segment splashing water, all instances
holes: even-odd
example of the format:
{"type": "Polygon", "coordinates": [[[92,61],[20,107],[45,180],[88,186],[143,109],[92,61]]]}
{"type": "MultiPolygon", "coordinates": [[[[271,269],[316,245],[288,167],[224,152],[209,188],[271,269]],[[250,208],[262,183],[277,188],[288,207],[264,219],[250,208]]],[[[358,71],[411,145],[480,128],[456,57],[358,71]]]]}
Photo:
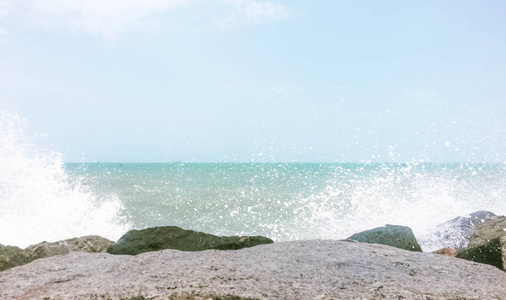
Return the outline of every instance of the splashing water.
{"type": "Polygon", "coordinates": [[[424,251],[440,249],[435,237],[429,234],[432,228],[455,217],[481,210],[488,210],[498,214],[506,214],[506,170],[503,164],[395,164],[391,163],[363,164],[354,163],[342,164],[289,163],[221,164],[177,163],[143,164],[89,164],[68,166],[68,171],[88,177],[87,183],[96,191],[111,192],[120,195],[131,222],[135,228],[172,225],[219,235],[264,235],[279,241],[314,239],[342,239],[358,232],[387,224],[404,225],[412,228],[424,251]]]}
{"type": "Polygon", "coordinates": [[[34,148],[31,137],[26,133],[24,120],[18,116],[4,112],[0,112],[0,243],[7,245],[14,245],[23,247],[46,240],[53,241],[85,235],[97,234],[110,239],[116,239],[127,230],[129,226],[121,216],[122,204],[114,195],[98,198],[87,188],[78,181],[74,181],[64,172],[62,157],[59,153],[34,148]]]}
{"type": "Polygon", "coordinates": [[[308,204],[308,214],[301,218],[301,222],[307,228],[315,228],[311,234],[324,238],[340,237],[344,238],[354,233],[388,224],[392,224],[409,226],[413,231],[424,251],[433,251],[445,246],[446,241],[439,240],[431,231],[438,225],[459,216],[464,216],[480,210],[487,210],[503,216],[506,212],[506,170],[503,164],[413,164],[406,165],[392,164],[374,164],[367,169],[356,165],[356,169],[338,167],[334,179],[330,180],[324,191],[312,196],[305,200],[308,204]]]}
{"type": "Polygon", "coordinates": [[[166,164],[63,164],[61,154],[35,148],[30,137],[25,132],[23,120],[13,114],[0,113],[0,243],[23,246],[47,240],[52,241],[84,235],[96,234],[115,240],[131,227],[139,229],[156,226],[172,225],[219,235],[264,235],[279,241],[313,239],[342,239],[358,232],[387,224],[411,226],[424,251],[437,250],[442,245],[431,233],[431,229],[443,222],[481,210],[487,210],[499,215],[506,215],[506,164],[458,164],[340,163],[314,164],[309,163],[201,164],[170,163],[166,164]]]}

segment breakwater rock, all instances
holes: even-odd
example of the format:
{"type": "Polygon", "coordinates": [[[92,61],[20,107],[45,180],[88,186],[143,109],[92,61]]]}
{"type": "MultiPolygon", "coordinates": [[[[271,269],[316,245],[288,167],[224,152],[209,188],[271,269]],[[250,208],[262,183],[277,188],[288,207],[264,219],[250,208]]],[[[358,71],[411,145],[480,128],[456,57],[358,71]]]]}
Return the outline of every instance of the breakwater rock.
{"type": "Polygon", "coordinates": [[[347,239],[364,243],[380,244],[395,247],[401,249],[412,251],[423,252],[415,237],[412,231],[409,227],[396,225],[391,225],[387,224],[387,225],[369,230],[354,234],[347,239]]]}
{"type": "Polygon", "coordinates": [[[260,236],[238,236],[222,237],[172,226],[166,226],[164,227],[157,227],[140,230],[132,230],[128,232],[119,239],[117,243],[98,236],[88,236],[75,238],[49,243],[44,241],[38,244],[30,246],[25,249],[17,247],[0,245],[0,271],[6,270],[10,268],[26,264],[38,259],[77,252],[99,253],[108,252],[112,254],[125,254],[134,255],[145,252],[167,249],[172,249],[186,251],[199,251],[211,249],[222,250],[235,250],[256,245],[273,243],[273,240],[260,236]]]}
{"type": "Polygon", "coordinates": [[[476,226],[475,230],[470,237],[468,246],[459,250],[456,257],[460,258],[470,260],[495,266],[500,269],[506,271],[506,216],[496,216],[488,219],[476,226]]]}
{"type": "Polygon", "coordinates": [[[174,226],[164,226],[162,227],[157,227],[140,230],[131,230],[121,237],[115,244],[111,245],[107,251],[112,254],[122,254],[135,255],[146,252],[153,251],[158,251],[166,249],[171,249],[185,251],[199,251],[212,249],[221,250],[235,250],[258,245],[273,243],[273,240],[262,236],[219,236],[191,230],[187,230],[174,226]]]}
{"type": "Polygon", "coordinates": [[[45,242],[30,246],[25,249],[11,246],[4,246],[0,244],[0,271],[26,264],[34,260],[59,255],[65,255],[71,252],[78,251],[94,253],[106,252],[108,248],[113,242],[99,236],[95,236],[87,236],[69,239],[51,243],[45,242]]]}
{"type": "MultiPolygon", "coordinates": [[[[281,242],[232,251],[221,251],[211,250],[192,252],[169,250],[143,253],[135,256],[98,253],[71,252],[67,255],[40,259],[26,265],[0,272],[0,299],[134,299],[172,299],[178,299],[176,295],[216,295],[215,300],[221,295],[232,295],[236,297],[259,299],[470,299],[505,299],[506,273],[492,266],[436,254],[407,251],[383,245],[327,240],[313,240],[311,241],[281,242]]],[[[196,297],[180,299],[209,299],[196,297]]],[[[240,299],[231,297],[221,299],[240,299]]]]}
{"type": "Polygon", "coordinates": [[[5,246],[0,243],[0,271],[1,271],[17,266],[23,265],[30,262],[25,254],[21,248],[12,246],[5,246]]]}
{"type": "Polygon", "coordinates": [[[424,241],[424,245],[432,249],[450,248],[455,249],[466,248],[472,235],[476,230],[478,226],[490,218],[495,217],[494,213],[487,211],[478,211],[465,216],[459,216],[451,220],[438,225],[434,228],[425,236],[419,238],[424,241]]]}

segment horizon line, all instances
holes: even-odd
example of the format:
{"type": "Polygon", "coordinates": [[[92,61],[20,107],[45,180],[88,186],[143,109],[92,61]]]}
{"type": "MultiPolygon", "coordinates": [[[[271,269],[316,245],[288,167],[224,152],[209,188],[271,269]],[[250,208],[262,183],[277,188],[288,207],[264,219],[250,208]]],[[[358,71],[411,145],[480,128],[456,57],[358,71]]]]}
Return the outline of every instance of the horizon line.
{"type": "Polygon", "coordinates": [[[229,162],[207,161],[143,161],[97,161],[75,162],[69,162],[62,162],[65,164],[365,164],[363,165],[372,164],[403,164],[407,165],[424,164],[506,164],[506,162],[488,162],[484,161],[480,162],[411,162],[407,161],[397,162],[373,162],[371,161],[367,162],[347,161],[349,162],[337,161],[332,162],[302,161],[289,161],[259,162],[239,161],[229,162]]]}

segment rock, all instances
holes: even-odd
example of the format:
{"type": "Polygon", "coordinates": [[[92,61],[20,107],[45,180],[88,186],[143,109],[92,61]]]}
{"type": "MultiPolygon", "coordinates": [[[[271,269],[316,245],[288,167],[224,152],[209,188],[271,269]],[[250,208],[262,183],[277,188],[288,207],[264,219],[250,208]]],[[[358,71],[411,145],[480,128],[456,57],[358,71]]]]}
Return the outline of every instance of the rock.
{"type": "Polygon", "coordinates": [[[505,299],[506,273],[492,266],[429,253],[407,251],[383,245],[347,242],[332,240],[282,242],[232,251],[203,251],[191,252],[172,250],[142,253],[136,256],[95,253],[73,252],[67,255],[40,259],[26,265],[10,269],[0,273],[0,299],[138,299],[222,299],[237,300],[243,298],[266,299],[473,299],[505,299]]]}
{"type": "Polygon", "coordinates": [[[25,264],[29,262],[29,260],[24,253],[22,249],[12,246],[5,246],[0,243],[0,271],[2,271],[13,267],[18,266],[25,264]]]}
{"type": "Polygon", "coordinates": [[[429,234],[419,237],[420,244],[426,249],[455,248],[466,248],[471,236],[475,230],[476,226],[488,219],[495,216],[494,213],[487,211],[478,211],[466,216],[460,216],[444,223],[440,224],[430,231],[429,234]]]}
{"type": "Polygon", "coordinates": [[[211,249],[224,250],[235,250],[256,245],[274,243],[271,239],[259,236],[246,236],[240,237],[238,236],[224,237],[188,230],[173,226],[166,226],[162,227],[157,227],[140,230],[131,230],[124,235],[113,245],[106,251],[112,254],[123,254],[136,255],[140,253],[152,251],[157,251],[165,249],[172,249],[186,251],[198,251],[211,249]]]}
{"type": "Polygon", "coordinates": [[[32,261],[36,259],[54,256],[57,255],[65,255],[71,252],[76,251],[95,253],[106,252],[107,250],[114,242],[99,236],[87,236],[69,239],[51,243],[44,242],[27,247],[24,251],[26,256],[32,261]]]}
{"type": "Polygon", "coordinates": [[[506,216],[497,216],[491,218],[476,226],[474,233],[470,236],[468,247],[460,250],[457,254],[457,257],[460,258],[482,263],[489,264],[497,267],[502,270],[506,271],[506,216]]]}
{"type": "Polygon", "coordinates": [[[436,254],[449,256],[454,257],[457,255],[458,250],[453,248],[444,248],[431,252],[435,254],[436,254]]]}
{"type": "Polygon", "coordinates": [[[364,243],[381,244],[390,246],[406,250],[412,251],[423,252],[415,237],[412,231],[409,227],[396,225],[391,225],[387,224],[387,225],[358,233],[353,235],[348,238],[348,240],[352,240],[364,243]]]}
{"type": "Polygon", "coordinates": [[[23,250],[17,247],[7,246],[0,245],[0,271],[25,264],[37,259],[60,255],[65,255],[71,252],[88,252],[93,253],[102,252],[106,252],[109,246],[111,246],[114,242],[99,236],[84,236],[86,237],[81,237],[69,239],[51,243],[45,242],[30,246],[23,250]]]}

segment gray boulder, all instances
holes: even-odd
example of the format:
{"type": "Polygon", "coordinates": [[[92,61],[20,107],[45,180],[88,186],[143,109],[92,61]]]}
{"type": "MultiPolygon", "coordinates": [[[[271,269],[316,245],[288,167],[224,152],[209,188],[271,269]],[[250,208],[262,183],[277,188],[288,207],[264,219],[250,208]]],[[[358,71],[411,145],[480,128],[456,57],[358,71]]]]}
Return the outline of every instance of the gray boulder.
{"type": "Polygon", "coordinates": [[[387,225],[358,233],[353,235],[348,238],[348,240],[356,241],[364,243],[381,244],[390,246],[406,250],[412,251],[423,252],[415,237],[412,231],[409,227],[396,225],[391,225],[387,224],[387,225]]]}
{"type": "Polygon", "coordinates": [[[271,239],[260,236],[236,236],[224,237],[188,230],[173,226],[166,226],[162,227],[157,227],[140,230],[131,230],[121,237],[114,245],[110,246],[107,252],[114,254],[121,254],[136,255],[143,252],[156,251],[167,249],[172,249],[186,251],[198,251],[211,249],[222,250],[235,250],[256,245],[274,243],[271,239]]]}
{"type": "Polygon", "coordinates": [[[478,225],[470,238],[467,248],[462,249],[457,253],[457,257],[464,259],[495,266],[502,270],[506,271],[506,216],[497,216],[489,219],[478,225]]]}
{"type": "Polygon", "coordinates": [[[45,242],[30,246],[23,250],[17,247],[0,245],[0,271],[26,264],[37,259],[60,255],[65,255],[71,252],[88,252],[90,253],[105,252],[114,242],[99,236],[86,236],[82,237],[74,238],[51,243],[45,242]]]}
{"type": "Polygon", "coordinates": [[[13,267],[18,266],[25,264],[29,262],[29,260],[24,253],[22,249],[12,246],[5,246],[0,243],[0,271],[2,271],[13,267]]]}
{"type": "Polygon", "coordinates": [[[451,248],[458,249],[467,247],[470,238],[478,225],[495,216],[494,213],[487,211],[478,211],[466,216],[460,216],[439,225],[434,228],[426,235],[419,237],[419,241],[425,249],[433,250],[443,248],[451,248]]]}
{"type": "Polygon", "coordinates": [[[137,256],[76,252],[44,259],[0,273],[0,299],[85,299],[94,300],[191,299],[238,300],[242,298],[269,299],[369,299],[442,300],[505,299],[506,273],[492,266],[444,256],[403,250],[383,245],[345,242],[332,240],[313,240],[276,243],[233,251],[208,251],[190,252],[171,250],[144,253],[137,256]],[[186,293],[190,293],[189,297],[182,297],[186,293]]]}
{"type": "Polygon", "coordinates": [[[114,242],[99,236],[91,236],[87,236],[69,239],[51,243],[45,242],[45,241],[41,243],[27,247],[24,251],[25,255],[31,260],[59,255],[64,255],[76,251],[94,253],[103,253],[107,251],[108,247],[112,245],[114,242]]]}

